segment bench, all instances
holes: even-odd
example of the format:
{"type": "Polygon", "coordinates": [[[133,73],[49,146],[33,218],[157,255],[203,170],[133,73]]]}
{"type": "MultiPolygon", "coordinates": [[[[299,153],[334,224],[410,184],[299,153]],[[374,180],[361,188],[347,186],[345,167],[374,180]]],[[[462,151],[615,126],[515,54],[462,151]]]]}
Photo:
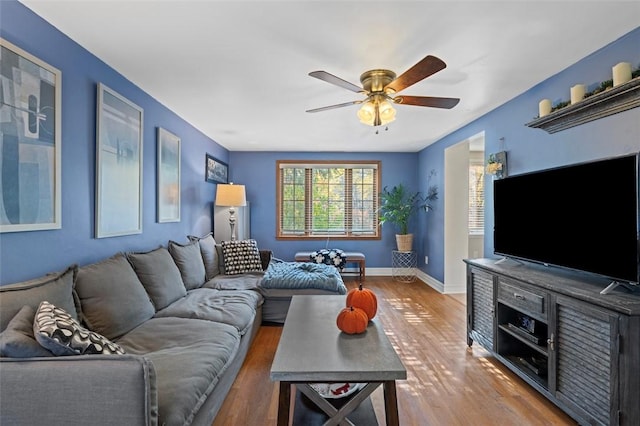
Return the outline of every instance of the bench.
{"type": "MultiPolygon", "coordinates": [[[[346,257],[346,263],[358,263],[358,273],[360,281],[365,281],[365,272],[366,268],[365,263],[365,255],[360,252],[344,252],[344,256],[346,257]]],[[[305,252],[297,252],[295,255],[295,262],[310,262],[311,260],[310,255],[314,252],[310,251],[305,252]]]]}

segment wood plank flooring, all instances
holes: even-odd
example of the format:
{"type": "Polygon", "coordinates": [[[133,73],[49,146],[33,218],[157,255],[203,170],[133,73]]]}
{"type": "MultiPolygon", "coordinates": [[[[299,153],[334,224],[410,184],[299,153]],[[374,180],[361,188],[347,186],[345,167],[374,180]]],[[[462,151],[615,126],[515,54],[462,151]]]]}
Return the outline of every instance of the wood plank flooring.
{"type": "MultiPolygon", "coordinates": [[[[400,424],[405,425],[477,425],[576,425],[574,421],[491,356],[476,343],[470,349],[466,344],[466,310],[464,298],[440,294],[419,280],[411,283],[396,282],[390,277],[367,277],[365,285],[377,294],[379,303],[378,314],[379,320],[407,369],[408,380],[397,383],[400,424]]],[[[269,381],[269,372],[282,328],[278,326],[262,326],[243,366],[213,425],[218,426],[259,426],[276,424],[278,393],[277,383],[269,381]]],[[[384,425],[382,390],[376,390],[372,397],[374,408],[380,425],[384,425]]],[[[358,285],[354,278],[345,277],[345,282],[350,289],[358,285]]]]}

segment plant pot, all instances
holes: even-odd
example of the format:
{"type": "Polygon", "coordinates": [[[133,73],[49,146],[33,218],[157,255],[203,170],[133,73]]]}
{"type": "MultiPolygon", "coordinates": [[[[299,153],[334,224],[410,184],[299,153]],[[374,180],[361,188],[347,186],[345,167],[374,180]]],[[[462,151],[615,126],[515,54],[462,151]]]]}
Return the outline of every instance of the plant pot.
{"type": "Polygon", "coordinates": [[[414,234],[396,234],[396,238],[397,246],[398,251],[412,251],[413,235],[414,234]]]}

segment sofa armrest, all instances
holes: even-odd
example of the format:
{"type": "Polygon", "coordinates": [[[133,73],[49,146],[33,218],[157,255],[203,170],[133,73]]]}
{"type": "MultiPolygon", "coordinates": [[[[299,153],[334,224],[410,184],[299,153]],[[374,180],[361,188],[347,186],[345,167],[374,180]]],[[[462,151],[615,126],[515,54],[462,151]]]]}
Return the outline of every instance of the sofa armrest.
{"type": "Polygon", "coordinates": [[[137,355],[85,355],[44,358],[0,358],[0,424],[51,425],[85,424],[89,425],[158,425],[158,412],[155,370],[150,360],[137,355]]]}
{"type": "Polygon", "coordinates": [[[272,251],[270,250],[259,250],[261,259],[262,267],[263,270],[266,270],[268,267],[272,257],[272,251]]]}

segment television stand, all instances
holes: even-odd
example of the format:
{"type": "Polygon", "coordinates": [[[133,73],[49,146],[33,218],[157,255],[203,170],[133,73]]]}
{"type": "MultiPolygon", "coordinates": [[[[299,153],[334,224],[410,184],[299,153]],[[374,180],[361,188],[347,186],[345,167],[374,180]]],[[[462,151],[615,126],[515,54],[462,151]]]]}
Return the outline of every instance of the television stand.
{"type": "Polygon", "coordinates": [[[610,293],[616,288],[619,286],[623,287],[631,292],[636,292],[640,291],[640,286],[617,281],[613,281],[604,289],[600,292],[600,294],[605,295],[610,293]]]}
{"type": "MultiPolygon", "coordinates": [[[[603,296],[600,291],[612,282],[601,277],[575,271],[549,268],[541,264],[513,262],[498,263],[496,259],[465,259],[467,266],[467,345],[477,343],[491,353],[493,357],[576,420],[580,425],[640,426],[640,373],[640,292],[613,291],[603,296]]],[[[615,284],[630,287],[629,283],[621,282],[615,284]]]]}

